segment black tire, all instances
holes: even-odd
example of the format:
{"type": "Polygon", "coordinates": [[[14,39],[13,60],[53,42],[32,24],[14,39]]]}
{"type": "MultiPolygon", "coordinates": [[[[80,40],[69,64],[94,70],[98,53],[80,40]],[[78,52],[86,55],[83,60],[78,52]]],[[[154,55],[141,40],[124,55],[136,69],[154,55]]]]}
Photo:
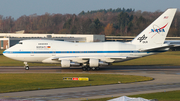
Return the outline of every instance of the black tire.
{"type": "Polygon", "coordinates": [[[93,67],[92,70],[95,71],[97,69],[93,67]]]}
{"type": "Polygon", "coordinates": [[[25,70],[29,70],[29,66],[25,66],[25,70]]]}
{"type": "Polygon", "coordinates": [[[94,69],[98,70],[101,68],[97,67],[94,69]]]}
{"type": "Polygon", "coordinates": [[[82,67],[82,70],[85,71],[87,70],[86,67],[82,67]]]}
{"type": "Polygon", "coordinates": [[[87,67],[87,71],[90,71],[92,69],[89,67],[87,67]]]}

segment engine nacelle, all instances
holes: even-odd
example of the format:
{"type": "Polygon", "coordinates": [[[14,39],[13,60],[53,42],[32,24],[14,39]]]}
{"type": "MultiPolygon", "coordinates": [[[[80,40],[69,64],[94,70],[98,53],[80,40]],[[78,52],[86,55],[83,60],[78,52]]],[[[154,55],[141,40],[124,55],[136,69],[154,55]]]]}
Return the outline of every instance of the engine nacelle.
{"type": "Polygon", "coordinates": [[[80,66],[81,64],[80,63],[72,62],[69,60],[61,60],[61,67],[63,68],[67,68],[71,66],[80,66]]]}
{"type": "Polygon", "coordinates": [[[67,67],[65,68],[70,67],[70,60],[61,60],[61,67],[67,67]]]}
{"type": "Polygon", "coordinates": [[[104,62],[100,61],[99,64],[101,66],[106,66],[110,64],[105,62],[104,62]]]}
{"type": "Polygon", "coordinates": [[[99,59],[91,59],[93,58],[89,59],[89,67],[98,67],[99,65],[99,59]]]}

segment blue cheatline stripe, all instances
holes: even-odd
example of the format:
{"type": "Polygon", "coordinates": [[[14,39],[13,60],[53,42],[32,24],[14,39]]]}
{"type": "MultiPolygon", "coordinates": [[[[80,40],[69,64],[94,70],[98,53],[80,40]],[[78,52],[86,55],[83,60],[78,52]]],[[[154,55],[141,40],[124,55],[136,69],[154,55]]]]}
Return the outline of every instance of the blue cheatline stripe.
{"type": "Polygon", "coordinates": [[[45,52],[45,54],[52,53],[143,53],[158,52],[166,52],[164,51],[150,51],[146,52],[136,51],[5,51],[2,53],[15,54],[32,54],[30,53],[38,54],[42,54],[40,53],[44,54],[45,52]]]}

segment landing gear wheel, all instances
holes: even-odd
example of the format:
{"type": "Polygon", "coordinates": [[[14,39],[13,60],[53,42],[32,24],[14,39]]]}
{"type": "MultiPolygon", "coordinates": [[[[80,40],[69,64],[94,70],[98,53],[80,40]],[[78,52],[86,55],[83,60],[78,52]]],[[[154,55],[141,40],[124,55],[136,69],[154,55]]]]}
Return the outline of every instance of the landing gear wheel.
{"type": "Polygon", "coordinates": [[[92,69],[89,67],[87,67],[87,71],[90,71],[92,69]]]}
{"type": "Polygon", "coordinates": [[[94,69],[98,70],[101,68],[97,67],[94,69]]]}
{"type": "Polygon", "coordinates": [[[27,62],[24,62],[25,66],[25,70],[29,70],[29,66],[28,66],[27,62]]]}
{"type": "Polygon", "coordinates": [[[86,67],[82,67],[82,70],[85,71],[86,71],[86,67]]]}
{"type": "Polygon", "coordinates": [[[25,70],[29,70],[29,66],[25,66],[25,70]]]}

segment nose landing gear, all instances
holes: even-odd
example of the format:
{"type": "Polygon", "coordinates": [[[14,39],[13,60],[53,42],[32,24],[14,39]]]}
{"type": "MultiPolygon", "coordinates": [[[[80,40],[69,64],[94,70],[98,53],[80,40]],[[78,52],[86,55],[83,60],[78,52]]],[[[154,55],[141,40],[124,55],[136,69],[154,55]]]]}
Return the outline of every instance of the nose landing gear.
{"type": "Polygon", "coordinates": [[[24,62],[25,66],[24,65],[25,69],[25,70],[29,70],[29,66],[28,66],[27,62],[24,62]]]}

